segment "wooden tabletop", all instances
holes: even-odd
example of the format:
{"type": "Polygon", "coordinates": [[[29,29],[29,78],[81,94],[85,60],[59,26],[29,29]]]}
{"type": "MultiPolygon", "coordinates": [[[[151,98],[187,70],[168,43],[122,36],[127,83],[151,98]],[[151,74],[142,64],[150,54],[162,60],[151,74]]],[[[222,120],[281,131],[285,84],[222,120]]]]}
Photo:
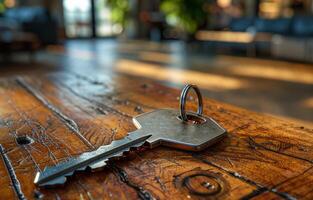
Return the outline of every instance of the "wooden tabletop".
{"type": "MultiPolygon", "coordinates": [[[[47,75],[15,77],[0,80],[0,141],[1,145],[0,180],[0,199],[78,199],[82,200],[111,199],[237,199],[313,199],[313,129],[211,100],[204,99],[204,113],[214,119],[229,131],[227,136],[219,143],[201,152],[195,153],[161,147],[155,149],[131,153],[128,157],[118,161],[112,161],[107,168],[97,172],[80,173],[69,179],[65,186],[49,189],[37,188],[33,183],[35,174],[47,165],[52,165],[83,152],[90,151],[115,139],[121,139],[130,131],[137,130],[132,123],[132,116],[159,108],[178,108],[178,99],[180,91],[166,87],[155,82],[134,77],[115,74],[99,74],[52,73],[47,75]]],[[[188,103],[188,109],[195,109],[196,103],[188,103]]]]}

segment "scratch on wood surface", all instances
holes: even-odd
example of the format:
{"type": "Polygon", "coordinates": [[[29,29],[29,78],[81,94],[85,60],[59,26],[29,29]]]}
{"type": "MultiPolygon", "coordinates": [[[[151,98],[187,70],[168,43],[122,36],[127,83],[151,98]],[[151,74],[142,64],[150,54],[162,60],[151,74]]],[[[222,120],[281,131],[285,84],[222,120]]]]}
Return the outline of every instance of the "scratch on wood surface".
{"type": "MultiPolygon", "coordinates": [[[[104,95],[108,97],[106,98],[117,104],[129,105],[132,104],[134,105],[134,108],[136,112],[142,113],[144,108],[152,110],[153,109],[157,109],[154,107],[152,107],[148,105],[142,104],[142,102],[139,102],[128,99],[120,99],[116,96],[120,93],[125,93],[125,91],[121,92],[117,92],[117,90],[112,96],[104,95]]],[[[98,84],[105,86],[105,88],[109,88],[109,87],[105,82],[96,80],[93,80],[86,76],[78,74],[72,74],[72,73],[69,75],[75,75],[73,76],[89,83],[94,84],[95,81],[98,84]]],[[[83,96],[82,96],[75,91],[71,88],[67,86],[62,83],[63,86],[68,88],[70,91],[76,95],[78,95],[88,101],[95,103],[100,103],[93,100],[92,100],[83,96]]],[[[110,108],[115,110],[112,111],[118,112],[118,114],[126,115],[129,116],[125,113],[121,112],[120,111],[106,105],[103,106],[106,108],[110,108]]]]}
{"type": "Polygon", "coordinates": [[[58,83],[61,85],[65,88],[69,90],[71,93],[80,98],[83,99],[88,102],[97,106],[98,107],[100,107],[100,110],[104,110],[108,112],[117,114],[122,116],[126,118],[131,118],[133,117],[129,115],[112,107],[109,106],[95,100],[89,98],[76,92],[76,91],[66,85],[62,83],[58,83]]]}
{"type": "Polygon", "coordinates": [[[130,181],[127,174],[124,170],[117,166],[112,162],[109,167],[111,168],[120,179],[123,182],[137,191],[137,193],[140,199],[147,200],[154,200],[157,199],[153,197],[152,194],[147,191],[142,187],[137,185],[130,181]]]}
{"type": "Polygon", "coordinates": [[[115,140],[115,135],[116,135],[118,131],[117,128],[111,128],[111,133],[112,133],[111,137],[111,141],[115,140]]]}
{"type": "MultiPolygon", "coordinates": [[[[313,161],[311,160],[310,160],[300,157],[293,155],[280,151],[279,150],[281,149],[276,150],[272,148],[267,147],[267,146],[256,142],[253,137],[249,136],[248,138],[248,142],[251,147],[255,149],[257,148],[261,148],[275,153],[283,155],[289,157],[296,159],[302,160],[310,163],[313,163],[313,161]]],[[[272,139],[273,141],[273,138],[272,139]]]]}
{"type": "Polygon", "coordinates": [[[35,167],[37,171],[41,171],[40,167],[39,166],[32,155],[27,148],[24,149],[27,151],[28,155],[31,160],[35,165],[35,167]]]}
{"type": "Polygon", "coordinates": [[[93,196],[91,194],[88,190],[84,185],[84,184],[81,183],[79,179],[77,182],[77,184],[81,189],[82,187],[82,189],[86,194],[89,200],[94,200],[93,196]]]}
{"type": "Polygon", "coordinates": [[[279,183],[273,187],[273,191],[274,190],[275,190],[274,188],[277,188],[282,185],[295,179],[296,179],[301,176],[305,174],[311,170],[313,169],[313,166],[309,167],[309,168],[305,170],[301,173],[297,175],[287,179],[279,183]]]}
{"type": "Polygon", "coordinates": [[[267,189],[265,188],[258,188],[254,190],[250,193],[242,197],[241,200],[248,200],[252,199],[252,198],[257,196],[267,191],[267,189]]]}
{"type": "Polygon", "coordinates": [[[167,191],[165,184],[163,182],[159,176],[156,176],[155,178],[156,182],[160,185],[163,192],[167,191]]]}
{"type": "Polygon", "coordinates": [[[15,191],[19,200],[26,200],[26,196],[25,198],[23,191],[22,193],[21,186],[19,180],[18,180],[13,167],[10,160],[9,159],[4,149],[0,143],[0,153],[5,165],[7,169],[12,183],[15,191]]]}
{"type": "Polygon", "coordinates": [[[228,158],[226,158],[229,163],[233,168],[234,166],[234,165],[231,160],[231,159],[227,157],[228,158]]]}
{"type": "Polygon", "coordinates": [[[76,134],[89,148],[94,149],[95,147],[84,137],[80,131],[78,126],[75,121],[71,119],[67,116],[64,114],[47,100],[36,90],[28,84],[25,81],[22,77],[18,77],[16,80],[17,83],[21,86],[33,96],[38,100],[45,106],[49,109],[59,118],[64,122],[66,126],[76,134]]]}
{"type": "Polygon", "coordinates": [[[244,124],[231,130],[232,131],[226,131],[229,133],[233,133],[238,131],[241,130],[248,128],[251,124],[252,123],[248,123],[244,124]]]}

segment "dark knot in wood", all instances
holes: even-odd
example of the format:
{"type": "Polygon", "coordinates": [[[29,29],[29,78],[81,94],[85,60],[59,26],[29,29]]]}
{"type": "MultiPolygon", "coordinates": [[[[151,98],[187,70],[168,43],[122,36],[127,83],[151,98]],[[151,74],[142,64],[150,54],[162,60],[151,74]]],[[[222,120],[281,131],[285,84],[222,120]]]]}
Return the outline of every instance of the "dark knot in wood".
{"type": "Polygon", "coordinates": [[[177,176],[175,181],[176,185],[183,189],[188,191],[188,193],[193,195],[208,196],[219,196],[227,191],[229,187],[227,181],[220,175],[222,174],[210,172],[209,170],[201,170],[195,169],[182,174],[178,176],[177,176]]]}
{"type": "Polygon", "coordinates": [[[206,174],[193,174],[195,175],[188,176],[184,178],[183,183],[184,186],[187,187],[190,192],[197,195],[214,195],[220,192],[221,191],[221,187],[219,183],[216,179],[216,178],[210,175],[206,174]]]}

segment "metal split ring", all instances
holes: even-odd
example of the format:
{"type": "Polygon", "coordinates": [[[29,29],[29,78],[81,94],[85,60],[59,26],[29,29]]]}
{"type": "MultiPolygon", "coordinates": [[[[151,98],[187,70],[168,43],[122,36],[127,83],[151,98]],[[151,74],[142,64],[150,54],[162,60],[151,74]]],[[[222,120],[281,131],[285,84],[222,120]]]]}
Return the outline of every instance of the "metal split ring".
{"type": "Polygon", "coordinates": [[[183,89],[181,93],[180,100],[180,117],[182,121],[187,122],[188,120],[188,119],[185,108],[186,104],[187,98],[188,93],[191,88],[196,92],[198,100],[198,104],[197,115],[201,116],[203,111],[203,102],[201,93],[199,89],[196,85],[191,84],[187,84],[183,89]]]}

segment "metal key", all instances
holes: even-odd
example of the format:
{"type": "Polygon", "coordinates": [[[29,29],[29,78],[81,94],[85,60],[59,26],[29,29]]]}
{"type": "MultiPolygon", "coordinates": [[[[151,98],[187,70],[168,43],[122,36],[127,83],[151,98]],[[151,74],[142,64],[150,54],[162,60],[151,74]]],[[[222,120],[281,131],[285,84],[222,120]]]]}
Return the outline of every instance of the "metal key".
{"type": "Polygon", "coordinates": [[[73,175],[74,171],[83,171],[87,169],[95,170],[104,167],[109,159],[120,157],[126,152],[130,151],[133,148],[137,148],[144,145],[144,144],[151,148],[154,148],[160,145],[191,151],[200,151],[218,141],[226,134],[226,130],[219,125],[211,118],[202,116],[203,107],[201,94],[198,88],[194,85],[186,85],[181,94],[180,101],[180,111],[168,109],[162,109],[143,114],[133,118],[133,121],[138,130],[130,133],[123,139],[114,141],[111,144],[99,147],[97,150],[90,152],[84,153],[77,157],[53,166],[46,167],[43,171],[37,173],[34,182],[37,186],[51,186],[64,184],[69,176],[73,175]],[[188,92],[192,88],[195,90],[198,97],[198,109],[197,113],[187,112],[185,110],[186,99],[188,92]]]}

